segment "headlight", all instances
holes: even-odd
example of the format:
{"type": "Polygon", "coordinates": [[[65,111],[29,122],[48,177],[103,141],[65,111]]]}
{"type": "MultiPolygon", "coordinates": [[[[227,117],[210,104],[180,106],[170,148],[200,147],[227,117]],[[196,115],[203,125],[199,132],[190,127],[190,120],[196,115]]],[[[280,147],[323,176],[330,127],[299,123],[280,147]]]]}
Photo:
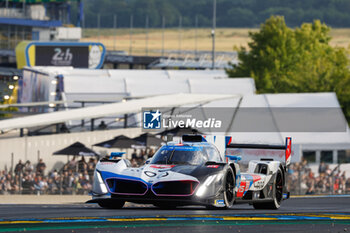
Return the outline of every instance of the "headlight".
{"type": "Polygon", "coordinates": [[[216,181],[217,181],[221,180],[224,174],[223,173],[222,171],[221,173],[217,174],[216,181]]]}
{"type": "Polygon", "coordinates": [[[103,181],[102,177],[100,173],[96,171],[96,174],[95,172],[99,185],[102,192],[103,193],[108,193],[107,188],[103,181]]]}
{"type": "Polygon", "coordinates": [[[100,173],[98,172],[96,172],[98,182],[101,183],[103,183],[103,180],[100,173]]]}
{"type": "Polygon", "coordinates": [[[207,178],[203,184],[206,186],[209,186],[214,180],[217,175],[215,174],[216,175],[212,175],[207,178]]]}
{"type": "Polygon", "coordinates": [[[217,174],[213,175],[212,175],[208,177],[200,187],[196,193],[196,196],[203,196],[203,195],[205,192],[208,186],[214,181],[217,176],[217,174]]]}

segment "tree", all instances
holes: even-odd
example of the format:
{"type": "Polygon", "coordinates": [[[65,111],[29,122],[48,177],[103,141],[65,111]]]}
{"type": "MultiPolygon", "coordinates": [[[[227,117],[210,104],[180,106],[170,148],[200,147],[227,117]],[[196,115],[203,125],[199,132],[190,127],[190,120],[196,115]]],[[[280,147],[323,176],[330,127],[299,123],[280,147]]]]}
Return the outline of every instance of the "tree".
{"type": "Polygon", "coordinates": [[[303,92],[336,92],[338,98],[348,122],[350,119],[350,80],[349,61],[344,48],[334,48],[329,45],[331,38],[329,35],[330,28],[324,24],[317,20],[312,23],[304,23],[300,28],[292,29],[286,26],[283,16],[271,16],[265,23],[261,25],[260,31],[250,33],[251,41],[248,45],[250,49],[241,48],[238,53],[238,57],[241,62],[237,65],[232,65],[232,69],[228,69],[227,72],[230,77],[245,77],[249,76],[254,78],[258,93],[280,93],[303,92]]]}
{"type": "MultiPolygon", "coordinates": [[[[303,22],[311,22],[315,19],[319,19],[324,22],[335,27],[350,27],[350,0],[263,0],[217,0],[217,27],[242,27],[246,26],[253,27],[263,22],[269,17],[276,14],[285,16],[286,21],[289,26],[298,26],[303,22]]],[[[212,0],[153,0],[90,0],[84,2],[85,22],[87,27],[97,27],[97,14],[101,14],[101,27],[107,28],[113,26],[113,14],[118,14],[118,27],[129,27],[130,14],[134,14],[134,27],[145,27],[144,19],[147,14],[149,17],[151,27],[161,27],[161,19],[163,15],[166,17],[166,23],[167,27],[178,27],[178,15],[181,14],[183,18],[183,26],[188,27],[193,27],[195,16],[199,14],[199,23],[201,27],[210,27],[212,14],[212,0]]],[[[71,0],[73,21],[76,22],[77,6],[71,0]]]]}

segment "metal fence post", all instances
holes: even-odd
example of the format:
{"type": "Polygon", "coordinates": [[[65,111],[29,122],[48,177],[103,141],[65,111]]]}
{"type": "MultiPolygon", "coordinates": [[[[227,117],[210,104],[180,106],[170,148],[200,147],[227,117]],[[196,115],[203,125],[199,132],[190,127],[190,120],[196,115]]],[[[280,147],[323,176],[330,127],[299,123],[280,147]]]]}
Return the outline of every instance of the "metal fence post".
{"type": "Polygon", "coordinates": [[[59,190],[59,194],[62,195],[62,171],[60,171],[60,181],[59,188],[60,186],[59,190]]]}
{"type": "Polygon", "coordinates": [[[12,177],[14,174],[14,153],[11,153],[11,164],[10,173],[12,177]]]}
{"type": "Polygon", "coordinates": [[[299,168],[298,170],[298,187],[299,191],[298,189],[298,194],[301,195],[301,172],[299,168]]]}
{"type": "Polygon", "coordinates": [[[22,182],[22,171],[20,171],[19,174],[19,179],[18,177],[19,181],[19,193],[22,194],[23,187],[22,182]]]}

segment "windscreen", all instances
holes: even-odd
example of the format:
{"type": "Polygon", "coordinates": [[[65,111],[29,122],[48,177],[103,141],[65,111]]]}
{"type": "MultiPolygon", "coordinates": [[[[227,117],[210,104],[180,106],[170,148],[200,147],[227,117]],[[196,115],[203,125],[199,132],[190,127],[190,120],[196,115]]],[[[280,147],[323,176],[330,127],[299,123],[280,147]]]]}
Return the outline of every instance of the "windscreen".
{"type": "Polygon", "coordinates": [[[203,152],[203,148],[197,147],[199,148],[188,147],[184,146],[182,147],[166,146],[158,150],[158,151],[153,157],[151,161],[151,164],[172,164],[179,165],[177,164],[186,165],[200,165],[205,163],[208,159],[207,154],[203,152]]]}

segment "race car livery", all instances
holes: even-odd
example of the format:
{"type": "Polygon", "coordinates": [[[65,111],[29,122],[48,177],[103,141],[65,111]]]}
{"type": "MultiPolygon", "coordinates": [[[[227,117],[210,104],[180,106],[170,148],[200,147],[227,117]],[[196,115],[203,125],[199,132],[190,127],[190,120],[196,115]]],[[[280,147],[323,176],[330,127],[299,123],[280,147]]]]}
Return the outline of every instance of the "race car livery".
{"type": "Polygon", "coordinates": [[[200,135],[183,135],[181,143],[170,142],[160,148],[143,166],[138,168],[132,167],[128,160],[114,157],[122,156],[122,153],[113,153],[110,158],[103,159],[98,162],[94,175],[91,203],[97,203],[104,208],[122,208],[125,202],[152,204],[161,208],[174,208],[178,206],[193,205],[201,205],[210,208],[229,208],[235,203],[244,202],[252,204],[257,209],[278,209],[283,199],[289,198],[289,194],[286,188],[286,179],[287,167],[290,161],[291,145],[291,138],[286,138],[286,145],[280,146],[237,144],[232,144],[229,136],[225,141],[226,147],[236,148],[240,147],[285,150],[285,163],[267,158],[263,158],[259,161],[250,161],[247,173],[241,173],[239,163],[240,157],[233,155],[222,155],[214,144],[209,142],[200,135]]]}

